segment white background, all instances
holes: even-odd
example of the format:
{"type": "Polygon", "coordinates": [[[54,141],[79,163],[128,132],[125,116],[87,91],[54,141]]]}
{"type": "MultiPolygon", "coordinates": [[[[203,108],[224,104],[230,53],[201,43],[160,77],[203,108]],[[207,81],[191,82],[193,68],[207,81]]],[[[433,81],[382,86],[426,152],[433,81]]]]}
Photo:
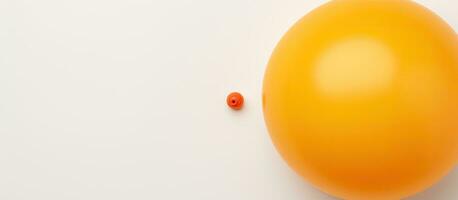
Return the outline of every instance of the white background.
{"type": "MultiPolygon", "coordinates": [[[[0,200],[70,200],[74,199],[95,200],[155,199],[160,200],[256,200],[328,200],[332,198],[314,189],[290,170],[275,151],[264,126],[260,97],[264,69],[271,53],[277,42],[292,24],[307,12],[326,1],[313,0],[65,0],[0,0],[0,200]],[[245,109],[240,112],[230,111],[225,104],[225,95],[234,90],[242,92],[247,100],[245,109]]],[[[458,169],[435,187],[419,195],[411,200],[452,200],[458,198],[458,169]]],[[[436,11],[452,25],[458,27],[457,0],[423,0],[419,2],[436,11]]]]}

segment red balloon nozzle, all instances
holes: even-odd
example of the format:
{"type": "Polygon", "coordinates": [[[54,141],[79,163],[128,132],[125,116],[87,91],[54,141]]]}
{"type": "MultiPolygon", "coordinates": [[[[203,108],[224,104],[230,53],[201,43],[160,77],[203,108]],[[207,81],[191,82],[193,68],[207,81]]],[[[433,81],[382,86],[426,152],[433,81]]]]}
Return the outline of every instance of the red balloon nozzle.
{"type": "Polygon", "coordinates": [[[243,97],[240,93],[236,92],[231,92],[227,97],[226,102],[227,100],[227,105],[231,108],[235,110],[240,110],[243,106],[244,102],[244,98],[243,97]]]}

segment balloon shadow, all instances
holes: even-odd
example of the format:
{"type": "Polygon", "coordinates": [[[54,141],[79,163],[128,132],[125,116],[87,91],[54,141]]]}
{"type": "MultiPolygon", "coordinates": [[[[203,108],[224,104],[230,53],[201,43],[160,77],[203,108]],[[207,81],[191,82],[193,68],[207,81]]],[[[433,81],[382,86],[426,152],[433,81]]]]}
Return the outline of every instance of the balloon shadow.
{"type": "Polygon", "coordinates": [[[412,197],[407,199],[408,200],[443,200],[458,199],[458,168],[455,168],[451,173],[447,175],[444,179],[435,185],[431,188],[412,197]]]}

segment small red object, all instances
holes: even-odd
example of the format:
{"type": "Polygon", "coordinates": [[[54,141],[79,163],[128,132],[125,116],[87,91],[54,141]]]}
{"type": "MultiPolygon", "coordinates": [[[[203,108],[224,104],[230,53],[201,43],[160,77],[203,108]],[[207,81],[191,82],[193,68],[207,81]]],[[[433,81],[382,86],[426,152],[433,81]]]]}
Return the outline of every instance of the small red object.
{"type": "Polygon", "coordinates": [[[243,97],[240,93],[236,92],[231,92],[227,97],[226,102],[227,100],[227,105],[231,108],[235,110],[240,110],[243,106],[244,102],[244,98],[243,97]]]}

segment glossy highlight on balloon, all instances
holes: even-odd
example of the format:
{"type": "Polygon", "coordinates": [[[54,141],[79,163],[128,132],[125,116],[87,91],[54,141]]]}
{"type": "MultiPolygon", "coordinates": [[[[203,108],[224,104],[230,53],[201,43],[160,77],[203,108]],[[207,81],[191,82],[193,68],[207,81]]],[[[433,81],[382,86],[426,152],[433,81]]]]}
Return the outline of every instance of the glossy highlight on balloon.
{"type": "Polygon", "coordinates": [[[263,108],[265,121],[274,144],[281,155],[296,172],[322,191],[339,198],[354,200],[402,199],[426,189],[436,183],[454,167],[458,158],[458,37],[451,27],[431,11],[411,1],[403,0],[392,1],[380,0],[334,0],[309,13],[293,26],[280,41],[271,57],[264,77],[263,94],[263,108]]]}

